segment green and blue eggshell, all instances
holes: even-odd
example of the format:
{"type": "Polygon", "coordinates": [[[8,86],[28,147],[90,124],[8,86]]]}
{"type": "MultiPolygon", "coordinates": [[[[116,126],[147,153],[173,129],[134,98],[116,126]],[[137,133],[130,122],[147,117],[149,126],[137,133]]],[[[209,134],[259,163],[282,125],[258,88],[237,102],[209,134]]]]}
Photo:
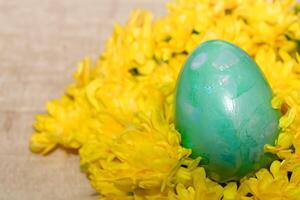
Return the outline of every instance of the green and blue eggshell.
{"type": "Polygon", "coordinates": [[[178,78],[175,97],[175,126],[181,135],[183,147],[192,149],[191,158],[202,157],[202,165],[206,170],[209,177],[220,182],[225,182],[233,180],[238,180],[245,176],[250,174],[263,167],[268,166],[275,156],[264,152],[263,148],[265,144],[274,144],[279,132],[278,124],[280,116],[280,112],[272,108],[271,104],[272,96],[272,91],[263,74],[253,59],[240,48],[228,42],[220,40],[212,40],[204,43],[197,47],[190,55],[187,59],[178,78]]]}

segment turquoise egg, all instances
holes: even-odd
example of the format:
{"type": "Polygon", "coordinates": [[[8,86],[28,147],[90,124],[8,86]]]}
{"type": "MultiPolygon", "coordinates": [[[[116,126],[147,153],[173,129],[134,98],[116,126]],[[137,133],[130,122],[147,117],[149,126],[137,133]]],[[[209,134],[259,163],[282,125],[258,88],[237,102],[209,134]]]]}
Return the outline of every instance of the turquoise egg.
{"type": "Polygon", "coordinates": [[[265,144],[274,144],[279,132],[278,123],[279,125],[280,112],[272,108],[271,104],[272,96],[272,91],[261,70],[252,58],[240,48],[228,42],[220,40],[212,40],[201,44],[190,54],[186,61],[178,78],[175,97],[175,124],[176,128],[181,134],[183,147],[192,149],[191,158],[202,157],[201,165],[205,168],[208,176],[214,180],[221,182],[225,182],[233,180],[238,180],[247,175],[251,174],[260,168],[268,166],[275,157],[271,154],[265,153],[263,148],[265,144]]]}

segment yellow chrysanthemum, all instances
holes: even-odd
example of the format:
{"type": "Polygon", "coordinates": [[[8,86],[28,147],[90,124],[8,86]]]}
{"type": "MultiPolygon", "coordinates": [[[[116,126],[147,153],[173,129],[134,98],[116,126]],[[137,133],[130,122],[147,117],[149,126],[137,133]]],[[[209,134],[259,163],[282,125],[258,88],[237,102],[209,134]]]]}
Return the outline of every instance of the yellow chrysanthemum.
{"type": "Polygon", "coordinates": [[[31,138],[30,147],[33,152],[45,154],[60,146],[65,148],[77,150],[81,159],[80,164],[81,168],[88,176],[93,187],[102,195],[102,199],[130,199],[217,200],[222,198],[226,200],[240,199],[244,200],[287,199],[295,200],[300,199],[300,40],[300,6],[291,0],[179,0],[167,5],[169,11],[166,16],[153,21],[150,12],[135,10],[124,27],[117,24],[112,35],[99,59],[94,63],[88,58],[83,59],[74,75],[76,82],[67,88],[64,96],[47,104],[48,114],[39,115],[34,125],[36,131],[31,138]],[[180,146],[180,137],[174,128],[173,119],[173,95],[176,81],[180,68],[190,52],[199,44],[210,39],[224,39],[238,45],[250,54],[257,62],[266,76],[275,94],[272,105],[283,113],[280,123],[281,130],[275,146],[265,145],[265,151],[278,154],[278,160],[274,161],[269,169],[261,169],[252,177],[246,177],[239,182],[232,182],[221,185],[207,178],[204,170],[199,164],[201,157],[194,160],[188,157],[191,151],[180,146]]]}

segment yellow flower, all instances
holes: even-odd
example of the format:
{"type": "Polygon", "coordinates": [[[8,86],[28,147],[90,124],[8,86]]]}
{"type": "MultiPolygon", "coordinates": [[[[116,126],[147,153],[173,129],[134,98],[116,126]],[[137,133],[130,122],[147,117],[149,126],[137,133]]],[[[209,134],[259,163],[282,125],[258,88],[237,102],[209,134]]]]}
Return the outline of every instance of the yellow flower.
{"type": "Polygon", "coordinates": [[[193,199],[202,200],[217,200],[221,198],[223,193],[223,188],[219,184],[214,182],[207,178],[204,168],[200,167],[197,167],[200,160],[201,159],[197,159],[193,161],[188,159],[179,164],[181,164],[174,175],[174,180],[171,180],[175,187],[175,191],[170,190],[168,195],[169,199],[176,200],[195,200],[193,199]]]}
{"type": "Polygon", "coordinates": [[[144,190],[146,195],[150,190],[160,191],[163,183],[167,178],[168,174],[180,159],[191,152],[182,148],[179,144],[179,139],[178,134],[163,118],[162,113],[154,113],[149,120],[147,116],[139,115],[134,118],[135,123],[127,125],[121,125],[122,127],[116,134],[108,135],[98,133],[96,137],[88,142],[80,149],[81,163],[82,169],[86,171],[92,181],[94,187],[104,195],[109,196],[116,196],[114,195],[126,196],[130,193],[138,193],[144,190]]]}
{"type": "Polygon", "coordinates": [[[300,199],[300,55],[300,18],[299,5],[292,0],[178,0],[167,5],[168,12],[166,16],[152,20],[151,13],[139,10],[133,11],[124,27],[116,23],[112,36],[106,42],[106,48],[94,64],[88,57],[83,59],[74,75],[75,82],[67,88],[62,97],[47,104],[48,114],[38,115],[34,124],[35,132],[30,141],[30,149],[34,152],[46,154],[57,147],[61,147],[78,151],[82,171],[86,173],[96,191],[100,193],[103,199],[134,199],[213,200],[217,199],[238,200],[300,199]],[[280,160],[274,161],[270,169],[260,169],[255,175],[246,177],[239,182],[232,182],[221,185],[207,178],[204,170],[201,166],[201,158],[194,159],[188,158],[191,151],[180,146],[180,136],[174,128],[173,108],[175,83],[182,65],[191,51],[199,44],[210,39],[225,39],[238,45],[250,54],[261,68],[274,92],[272,106],[283,113],[280,123],[281,132],[274,146],[266,143],[265,151],[277,155],[280,160]]]}
{"type": "Polygon", "coordinates": [[[265,200],[263,199],[286,200],[296,200],[300,199],[300,182],[299,178],[300,167],[296,168],[290,172],[292,176],[289,178],[286,170],[281,169],[281,163],[278,161],[274,161],[271,166],[269,171],[265,169],[261,169],[260,171],[256,173],[256,178],[250,178],[247,182],[249,186],[252,193],[256,199],[260,199],[265,200]]]}

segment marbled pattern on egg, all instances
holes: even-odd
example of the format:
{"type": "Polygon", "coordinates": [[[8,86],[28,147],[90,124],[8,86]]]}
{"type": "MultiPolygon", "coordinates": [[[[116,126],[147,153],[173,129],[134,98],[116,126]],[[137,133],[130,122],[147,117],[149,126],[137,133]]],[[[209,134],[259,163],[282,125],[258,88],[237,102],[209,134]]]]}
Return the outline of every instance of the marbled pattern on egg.
{"type": "Polygon", "coordinates": [[[192,149],[192,157],[202,156],[202,163],[206,170],[209,177],[220,182],[224,182],[232,180],[238,180],[262,167],[267,166],[274,157],[263,152],[263,148],[264,144],[273,144],[278,135],[278,124],[280,112],[271,108],[272,91],[262,72],[250,56],[238,47],[230,43],[219,40],[212,40],[202,44],[191,53],[183,67],[177,83],[175,109],[175,124],[182,137],[182,145],[192,149]]]}

